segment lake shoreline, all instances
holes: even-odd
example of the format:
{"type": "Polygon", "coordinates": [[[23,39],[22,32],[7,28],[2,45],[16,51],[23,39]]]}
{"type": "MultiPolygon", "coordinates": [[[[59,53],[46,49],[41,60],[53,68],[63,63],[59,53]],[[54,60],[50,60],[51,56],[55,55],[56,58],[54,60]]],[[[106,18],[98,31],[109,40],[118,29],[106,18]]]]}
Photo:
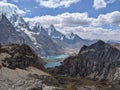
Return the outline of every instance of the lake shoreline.
{"type": "Polygon", "coordinates": [[[44,65],[45,67],[46,68],[53,68],[53,67],[61,65],[61,63],[65,58],[69,57],[69,55],[63,54],[59,55],[51,56],[46,57],[46,62],[48,62],[44,65]]]}

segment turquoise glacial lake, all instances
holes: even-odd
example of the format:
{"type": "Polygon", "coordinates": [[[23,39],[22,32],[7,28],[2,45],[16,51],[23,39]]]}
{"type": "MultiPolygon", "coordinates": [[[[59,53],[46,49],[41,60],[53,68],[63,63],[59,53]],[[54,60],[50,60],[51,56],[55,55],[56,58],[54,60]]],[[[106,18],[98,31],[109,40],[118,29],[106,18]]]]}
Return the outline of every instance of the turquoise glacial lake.
{"type": "Polygon", "coordinates": [[[66,58],[70,55],[57,55],[53,56],[49,56],[48,55],[47,60],[51,60],[62,59],[66,58]]]}
{"type": "Polygon", "coordinates": [[[45,66],[46,68],[50,68],[61,65],[61,62],[66,58],[70,56],[68,55],[56,55],[54,56],[49,56],[46,58],[48,62],[47,61],[47,65],[46,63],[45,66]]]}

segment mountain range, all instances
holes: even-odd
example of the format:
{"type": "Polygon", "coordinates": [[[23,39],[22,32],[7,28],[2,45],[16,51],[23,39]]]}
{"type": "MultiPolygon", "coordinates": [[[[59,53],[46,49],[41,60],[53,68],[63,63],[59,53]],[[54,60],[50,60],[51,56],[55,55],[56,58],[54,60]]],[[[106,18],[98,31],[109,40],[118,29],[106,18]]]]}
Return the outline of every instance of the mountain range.
{"type": "MultiPolygon", "coordinates": [[[[93,40],[83,39],[79,36],[76,34],[72,33],[64,34],[57,30],[53,24],[49,25],[46,27],[41,25],[41,21],[34,19],[27,19],[21,16],[17,11],[18,8],[13,5],[9,4],[2,4],[4,5],[0,5],[0,90],[120,90],[120,46],[119,41],[111,41],[93,40]],[[44,59],[43,61],[42,56],[44,57],[53,55],[57,55],[59,54],[69,54],[71,55],[61,62],[61,65],[51,68],[45,68],[44,65],[44,59]],[[72,53],[77,53],[75,54],[72,53]]],[[[58,62],[61,60],[57,60],[58,62]]]]}
{"type": "Polygon", "coordinates": [[[39,56],[45,56],[61,54],[69,54],[73,53],[73,50],[76,54],[78,52],[78,48],[79,48],[84,45],[88,45],[92,43],[94,43],[90,40],[85,40],[80,37],[76,34],[72,33],[64,34],[56,30],[55,26],[51,24],[49,27],[43,27],[40,23],[40,21],[31,20],[27,20],[22,17],[19,13],[16,12],[17,8],[13,6],[7,5],[2,5],[0,11],[1,11],[0,16],[0,21],[1,41],[0,43],[23,43],[27,44],[35,51],[36,51],[39,56]],[[6,26],[7,24],[7,28],[6,26]]]}

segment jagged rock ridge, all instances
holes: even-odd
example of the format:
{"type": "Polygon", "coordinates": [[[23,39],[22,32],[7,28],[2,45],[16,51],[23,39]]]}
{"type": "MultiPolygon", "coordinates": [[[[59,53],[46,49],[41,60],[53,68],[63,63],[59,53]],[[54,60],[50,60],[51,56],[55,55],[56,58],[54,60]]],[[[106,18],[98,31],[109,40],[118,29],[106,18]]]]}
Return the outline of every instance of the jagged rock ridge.
{"type": "Polygon", "coordinates": [[[61,66],[57,67],[53,70],[49,70],[50,73],[55,73],[53,74],[68,76],[79,77],[83,77],[92,79],[107,80],[120,80],[120,51],[116,48],[100,40],[99,41],[94,44],[93,44],[89,46],[83,46],[80,51],[78,55],[76,56],[72,56],[68,58],[65,60],[63,61],[61,66]]]}
{"type": "MultiPolygon", "coordinates": [[[[4,30],[3,35],[6,34],[6,36],[7,37],[12,37],[10,38],[6,38],[7,39],[4,41],[5,40],[1,40],[5,42],[5,43],[12,43],[10,42],[16,43],[16,42],[28,44],[39,56],[49,56],[54,55],[61,54],[65,53],[68,54],[69,50],[71,50],[71,53],[74,49],[77,53],[78,51],[78,46],[85,44],[90,44],[90,42],[89,40],[85,40],[81,39],[78,35],[72,33],[71,35],[65,35],[58,31],[54,26],[55,25],[51,25],[48,27],[44,27],[41,25],[41,21],[37,20],[35,20],[31,18],[31,20],[27,20],[21,16],[19,12],[17,10],[19,9],[13,5],[5,3],[2,3],[1,7],[0,5],[0,19],[3,12],[11,24],[14,29],[13,28],[14,33],[13,34],[16,32],[16,34],[15,35],[11,35],[10,33],[6,33],[7,31],[8,30],[4,30]],[[47,45],[46,46],[46,41],[49,44],[47,45]],[[14,36],[19,36],[19,38],[17,37],[14,36]],[[46,39],[43,39],[44,38],[46,39]],[[53,48],[54,47],[56,48],[53,48]]],[[[6,24],[7,23],[4,23],[4,27],[6,24]]],[[[1,29],[3,28],[4,29],[2,26],[1,29]]],[[[11,29],[10,31],[12,32],[11,29]]],[[[2,35],[0,36],[2,37],[2,35]]]]}

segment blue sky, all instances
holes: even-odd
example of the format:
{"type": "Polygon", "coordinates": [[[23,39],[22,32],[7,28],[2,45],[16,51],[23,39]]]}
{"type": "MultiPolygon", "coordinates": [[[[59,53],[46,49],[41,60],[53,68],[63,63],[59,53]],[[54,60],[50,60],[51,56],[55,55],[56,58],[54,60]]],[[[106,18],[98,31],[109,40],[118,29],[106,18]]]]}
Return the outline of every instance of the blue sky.
{"type": "MultiPolygon", "coordinates": [[[[41,5],[39,5],[41,4],[35,1],[37,0],[8,0],[9,3],[12,3],[18,6],[20,9],[28,11],[26,15],[26,17],[42,16],[45,15],[56,15],[61,14],[67,12],[73,13],[78,12],[82,13],[83,12],[88,12],[88,15],[91,17],[96,17],[100,14],[103,14],[108,13],[114,11],[120,11],[120,0],[113,1],[115,2],[113,3],[109,3],[105,8],[101,8],[97,10],[93,7],[94,1],[95,0],[80,0],[76,3],[69,4],[71,5],[68,7],[60,6],[62,7],[51,8],[41,5]]],[[[65,0],[68,1],[70,0],[65,0]]],[[[109,0],[105,0],[107,1],[109,0]]]]}
{"type": "Polygon", "coordinates": [[[38,22],[45,27],[51,25],[49,24],[54,24],[55,27],[61,32],[66,34],[67,33],[72,32],[79,35],[79,36],[83,38],[96,39],[115,40],[120,40],[120,0],[0,0],[1,1],[5,3],[13,4],[14,5],[18,8],[17,11],[19,13],[23,13],[23,16],[26,21],[38,22]]]}

